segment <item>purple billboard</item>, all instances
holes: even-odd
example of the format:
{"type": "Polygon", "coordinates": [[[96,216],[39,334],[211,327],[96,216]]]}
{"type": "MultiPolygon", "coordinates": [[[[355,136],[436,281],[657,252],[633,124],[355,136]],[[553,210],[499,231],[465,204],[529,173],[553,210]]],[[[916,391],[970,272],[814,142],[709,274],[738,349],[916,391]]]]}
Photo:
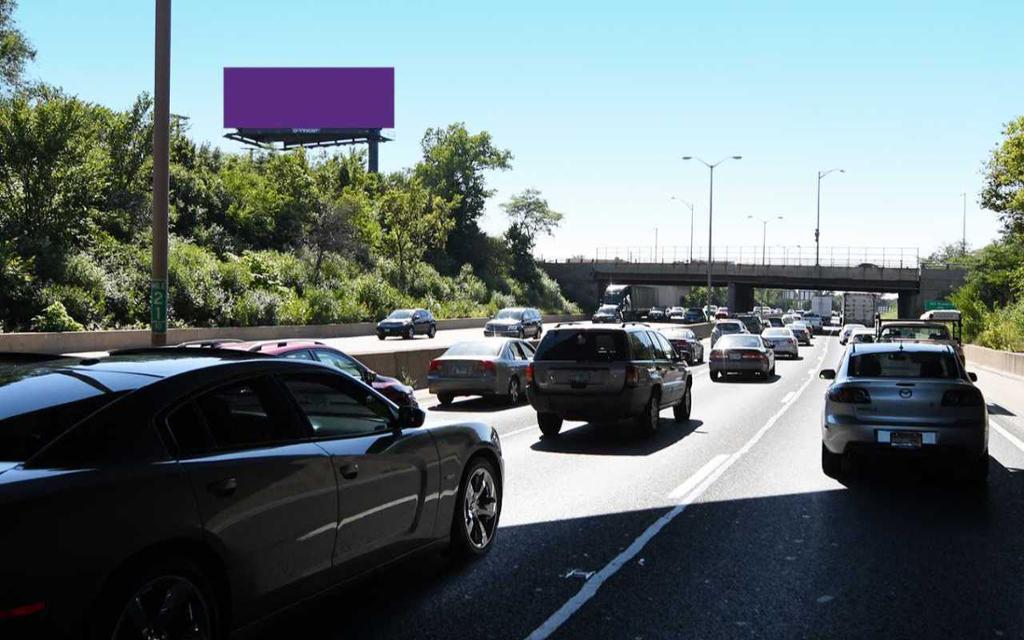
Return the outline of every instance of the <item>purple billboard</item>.
{"type": "Polygon", "coordinates": [[[225,67],[224,72],[224,127],[239,129],[381,129],[394,127],[394,68],[283,68],[225,67]]]}

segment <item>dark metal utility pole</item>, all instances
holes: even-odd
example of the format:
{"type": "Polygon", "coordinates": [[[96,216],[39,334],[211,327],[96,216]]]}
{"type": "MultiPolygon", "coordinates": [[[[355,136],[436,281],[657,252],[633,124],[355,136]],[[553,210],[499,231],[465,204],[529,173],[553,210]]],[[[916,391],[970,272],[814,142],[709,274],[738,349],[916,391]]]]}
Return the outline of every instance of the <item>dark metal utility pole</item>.
{"type": "Polygon", "coordinates": [[[696,159],[709,168],[709,231],[707,277],[707,284],[706,305],[710,308],[712,297],[712,261],[713,257],[712,246],[713,197],[713,173],[716,166],[729,159],[740,160],[743,156],[736,155],[730,157],[724,158],[714,163],[709,163],[698,157],[690,156],[685,156],[681,159],[686,160],[696,159]]]}
{"type": "Polygon", "coordinates": [[[841,173],[845,173],[845,169],[830,169],[825,171],[818,170],[817,175],[817,209],[815,234],[816,256],[815,266],[820,267],[820,206],[821,182],[822,178],[833,172],[837,171],[841,173]]]}
{"type": "Polygon", "coordinates": [[[168,241],[169,158],[169,128],[170,122],[169,99],[171,17],[171,0],[155,0],[154,118],[153,143],[152,241],[152,263],[150,296],[151,326],[151,345],[156,346],[165,346],[167,335],[168,241]]]}

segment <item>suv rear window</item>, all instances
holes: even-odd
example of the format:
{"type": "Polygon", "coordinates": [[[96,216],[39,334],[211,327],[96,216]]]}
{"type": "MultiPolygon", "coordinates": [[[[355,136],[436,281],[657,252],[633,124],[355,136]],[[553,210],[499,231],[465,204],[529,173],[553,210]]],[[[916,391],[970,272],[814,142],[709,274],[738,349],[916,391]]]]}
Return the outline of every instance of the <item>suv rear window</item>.
{"type": "Polygon", "coordinates": [[[898,339],[921,340],[950,340],[949,332],[946,326],[942,325],[890,325],[882,327],[880,338],[882,341],[898,339]]]}
{"type": "Polygon", "coordinates": [[[612,361],[629,359],[629,354],[625,331],[606,331],[558,329],[547,332],[542,340],[534,357],[534,361],[612,361]]]}
{"type": "Polygon", "coordinates": [[[859,354],[851,357],[848,369],[850,377],[916,378],[959,378],[959,371],[953,355],[949,353],[927,352],[894,351],[890,352],[859,354]]]}

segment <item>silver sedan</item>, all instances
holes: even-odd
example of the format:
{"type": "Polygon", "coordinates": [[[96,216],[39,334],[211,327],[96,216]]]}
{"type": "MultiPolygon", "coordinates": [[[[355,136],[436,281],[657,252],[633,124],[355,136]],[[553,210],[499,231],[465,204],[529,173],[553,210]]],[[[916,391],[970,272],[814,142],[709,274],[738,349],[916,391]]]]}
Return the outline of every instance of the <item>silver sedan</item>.
{"type": "Polygon", "coordinates": [[[763,331],[761,335],[771,346],[776,356],[781,356],[785,355],[794,358],[799,358],[799,347],[797,338],[790,329],[783,327],[769,327],[763,331]]]}
{"type": "Polygon", "coordinates": [[[946,345],[874,343],[852,345],[844,354],[838,370],[827,369],[820,372],[820,378],[834,380],[827,392],[823,414],[821,460],[823,472],[832,477],[841,476],[843,457],[857,453],[891,453],[904,455],[953,456],[961,460],[969,480],[984,483],[988,470],[988,413],[982,393],[973,383],[976,377],[965,371],[952,348],[946,345]]]}
{"type": "Polygon", "coordinates": [[[512,338],[488,338],[455,343],[441,356],[430,363],[428,374],[428,390],[437,396],[441,405],[449,405],[456,396],[482,396],[490,398],[503,398],[512,405],[517,404],[525,400],[526,370],[534,355],[534,347],[524,340],[512,338]]]}

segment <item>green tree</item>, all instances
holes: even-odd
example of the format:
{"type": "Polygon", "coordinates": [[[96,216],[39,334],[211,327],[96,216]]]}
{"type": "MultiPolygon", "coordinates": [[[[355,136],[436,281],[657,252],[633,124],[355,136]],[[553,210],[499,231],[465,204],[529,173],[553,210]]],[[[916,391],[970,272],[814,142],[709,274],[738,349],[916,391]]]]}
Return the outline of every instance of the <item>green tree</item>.
{"type": "Polygon", "coordinates": [[[485,131],[471,135],[463,123],[456,123],[444,128],[429,128],[420,141],[424,159],[415,167],[415,174],[432,194],[454,204],[452,211],[453,225],[445,254],[434,254],[433,263],[448,274],[456,273],[466,261],[479,268],[486,260],[486,254],[479,250],[485,238],[477,223],[484,212],[486,201],[495,192],[487,187],[485,172],[489,170],[505,170],[511,168],[512,153],[493,144],[490,134],[485,131]]]}
{"type": "Polygon", "coordinates": [[[1024,234],[1024,115],[1006,124],[1003,130],[1004,140],[993,152],[987,164],[985,173],[986,183],[981,193],[981,206],[998,213],[1007,233],[1024,234]]]}
{"type": "Polygon", "coordinates": [[[509,220],[509,226],[505,233],[505,238],[513,258],[515,275],[522,280],[529,281],[535,279],[536,269],[533,252],[537,235],[552,235],[561,223],[563,214],[551,209],[547,201],[542,198],[539,190],[530,188],[512,197],[500,206],[509,220]]]}
{"type": "Polygon", "coordinates": [[[17,6],[16,0],[0,0],[0,91],[20,84],[26,62],[33,60],[36,53],[25,36],[17,27],[13,18],[13,14],[17,6]]]}
{"type": "Polygon", "coordinates": [[[418,178],[396,173],[390,180],[390,187],[375,204],[381,231],[379,247],[381,253],[394,259],[398,268],[398,287],[403,293],[407,291],[407,274],[412,264],[422,259],[428,250],[444,248],[446,239],[453,226],[452,213],[453,206],[451,202],[430,193],[418,178]]]}
{"type": "Polygon", "coordinates": [[[0,102],[0,234],[12,244],[18,254],[26,258],[34,258],[40,277],[52,277],[59,272],[68,251],[82,243],[91,218],[90,214],[106,190],[106,153],[96,142],[99,136],[95,108],[77,99],[65,96],[56,89],[41,86],[28,90],[20,90],[0,102]]]}
{"type": "Polygon", "coordinates": [[[313,252],[313,283],[319,285],[321,281],[321,272],[324,259],[330,253],[352,255],[358,250],[360,237],[358,226],[368,210],[366,200],[353,193],[347,193],[334,200],[322,199],[307,225],[305,245],[313,252]]]}

